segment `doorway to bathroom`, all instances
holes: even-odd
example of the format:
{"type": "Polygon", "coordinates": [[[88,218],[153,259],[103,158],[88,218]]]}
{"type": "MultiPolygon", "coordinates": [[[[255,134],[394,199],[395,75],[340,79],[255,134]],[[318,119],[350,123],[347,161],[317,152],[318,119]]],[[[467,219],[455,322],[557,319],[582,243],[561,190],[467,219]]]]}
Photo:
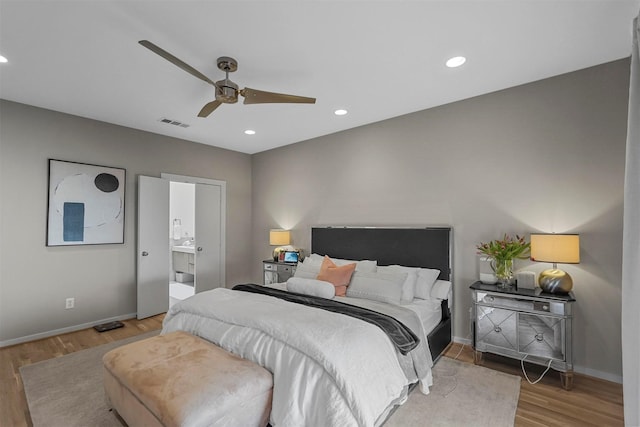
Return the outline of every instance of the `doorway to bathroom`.
{"type": "Polygon", "coordinates": [[[138,266],[137,271],[138,287],[138,318],[144,318],[167,311],[170,305],[193,294],[225,285],[225,262],[226,182],[216,180],[163,173],[160,178],[138,176],[138,266]]]}
{"type": "Polygon", "coordinates": [[[169,215],[170,220],[169,227],[170,264],[171,263],[169,287],[169,308],[175,303],[195,294],[195,251],[196,247],[195,222],[195,192],[196,184],[185,182],[179,182],[171,181],[169,201],[170,206],[169,215]]]}

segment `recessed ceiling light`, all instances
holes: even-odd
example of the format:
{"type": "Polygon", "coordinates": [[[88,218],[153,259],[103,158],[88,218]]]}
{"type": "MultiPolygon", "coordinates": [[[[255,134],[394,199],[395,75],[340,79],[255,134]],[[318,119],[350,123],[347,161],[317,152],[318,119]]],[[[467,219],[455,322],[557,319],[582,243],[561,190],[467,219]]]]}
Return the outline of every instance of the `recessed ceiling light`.
{"type": "Polygon", "coordinates": [[[3,57],[5,56],[0,55],[0,63],[6,63],[8,62],[7,58],[3,57]]]}
{"type": "Polygon", "coordinates": [[[244,131],[245,134],[250,135],[254,135],[256,132],[253,130],[248,129],[244,131]]]}
{"type": "Polygon", "coordinates": [[[338,109],[334,111],[334,114],[340,116],[345,115],[349,112],[347,110],[343,109],[338,109]]]}
{"type": "Polygon", "coordinates": [[[462,65],[466,62],[466,58],[462,56],[455,56],[457,57],[453,57],[446,61],[446,66],[452,68],[458,67],[462,65]]]}

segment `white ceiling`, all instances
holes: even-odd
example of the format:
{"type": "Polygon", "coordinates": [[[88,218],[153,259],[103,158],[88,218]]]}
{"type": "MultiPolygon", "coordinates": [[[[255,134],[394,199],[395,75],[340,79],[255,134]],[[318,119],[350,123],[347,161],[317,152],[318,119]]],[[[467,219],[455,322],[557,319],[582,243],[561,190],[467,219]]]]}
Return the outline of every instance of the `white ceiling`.
{"type": "Polygon", "coordinates": [[[0,98],[247,153],[254,153],[335,132],[630,56],[632,19],[640,10],[640,0],[574,1],[515,0],[495,1],[237,1],[10,1],[0,0],[0,51],[10,62],[0,65],[0,98]],[[238,86],[318,98],[316,105],[292,104],[223,105],[205,119],[196,116],[204,104],[214,99],[213,88],[138,44],[143,38],[151,41],[216,81],[224,77],[214,64],[218,56],[232,56],[239,61],[239,70],[229,76],[238,86]],[[444,67],[445,60],[454,55],[466,55],[468,63],[454,70],[444,67]],[[163,117],[190,124],[186,129],[158,122],[163,117]],[[349,114],[339,118],[332,113],[337,108],[348,108],[349,114]],[[245,128],[257,131],[253,136],[244,135],[245,128]]]}

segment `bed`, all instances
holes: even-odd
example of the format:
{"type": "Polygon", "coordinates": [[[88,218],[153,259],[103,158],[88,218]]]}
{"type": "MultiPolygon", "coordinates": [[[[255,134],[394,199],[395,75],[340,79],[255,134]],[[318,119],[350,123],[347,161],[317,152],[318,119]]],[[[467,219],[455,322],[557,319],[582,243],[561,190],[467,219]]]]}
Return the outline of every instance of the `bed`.
{"type": "MultiPolygon", "coordinates": [[[[452,227],[402,228],[318,227],[312,229],[312,252],[337,258],[377,260],[378,265],[384,266],[396,264],[411,267],[419,267],[436,269],[440,271],[438,279],[452,283],[452,227]]],[[[451,310],[452,304],[450,299],[442,299],[440,320],[429,334],[428,339],[432,356],[435,361],[451,341],[451,310]]]]}
{"type": "MultiPolygon", "coordinates": [[[[350,311],[375,311],[387,322],[391,321],[409,329],[408,334],[417,338],[411,347],[402,347],[393,336],[371,322],[287,300],[299,294],[255,285],[240,285],[237,290],[217,289],[198,294],[173,306],[164,319],[163,333],[184,330],[214,343],[227,350],[267,368],[274,376],[274,393],[270,424],[275,427],[305,425],[344,426],[381,426],[394,408],[406,401],[410,388],[418,384],[423,393],[428,393],[431,382],[431,366],[451,340],[450,300],[443,298],[432,300],[413,300],[407,304],[399,305],[356,297],[338,297],[328,300],[319,299],[320,305],[348,303],[350,311]]],[[[375,260],[380,268],[395,265],[439,270],[438,280],[451,283],[451,228],[382,228],[318,227],[311,230],[312,239],[311,252],[316,256],[352,261],[375,260]]]]}

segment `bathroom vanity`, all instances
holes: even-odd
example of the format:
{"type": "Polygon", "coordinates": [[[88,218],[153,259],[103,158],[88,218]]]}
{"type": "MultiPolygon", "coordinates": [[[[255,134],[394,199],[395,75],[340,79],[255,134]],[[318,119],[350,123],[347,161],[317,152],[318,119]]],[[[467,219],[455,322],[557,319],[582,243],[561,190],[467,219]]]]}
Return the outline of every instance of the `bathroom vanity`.
{"type": "Polygon", "coordinates": [[[182,272],[191,274],[195,274],[195,248],[192,246],[172,246],[172,252],[173,270],[177,272],[182,272]]]}

